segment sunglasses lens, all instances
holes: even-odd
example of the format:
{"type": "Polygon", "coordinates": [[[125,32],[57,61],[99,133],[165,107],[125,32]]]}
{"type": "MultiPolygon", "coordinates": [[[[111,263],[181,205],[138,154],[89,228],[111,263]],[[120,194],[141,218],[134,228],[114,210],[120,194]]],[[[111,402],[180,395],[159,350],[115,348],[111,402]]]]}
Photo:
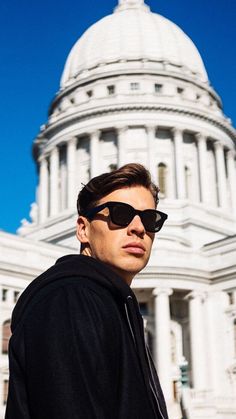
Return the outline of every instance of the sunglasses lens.
{"type": "Polygon", "coordinates": [[[129,225],[133,219],[135,215],[139,215],[146,231],[151,232],[157,232],[162,228],[163,224],[167,217],[167,215],[156,210],[150,209],[142,211],[136,210],[131,206],[129,204],[117,202],[107,202],[107,206],[109,209],[110,214],[110,218],[113,224],[120,226],[125,227],[129,225]]]}
{"type": "Polygon", "coordinates": [[[146,231],[153,232],[157,231],[157,228],[161,220],[161,216],[154,210],[148,210],[144,211],[141,218],[146,231]]]}
{"type": "Polygon", "coordinates": [[[132,208],[132,207],[129,206],[124,204],[117,204],[110,208],[110,213],[112,222],[117,225],[122,226],[128,226],[131,221],[134,215],[132,208]]]}

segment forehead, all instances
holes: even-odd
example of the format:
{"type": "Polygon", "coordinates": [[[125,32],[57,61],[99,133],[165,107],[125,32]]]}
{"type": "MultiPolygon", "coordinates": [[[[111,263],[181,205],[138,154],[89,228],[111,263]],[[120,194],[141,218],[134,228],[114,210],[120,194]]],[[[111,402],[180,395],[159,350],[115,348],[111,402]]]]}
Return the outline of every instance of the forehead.
{"type": "Polygon", "coordinates": [[[98,203],[101,204],[110,201],[124,202],[132,206],[137,209],[143,210],[144,209],[151,209],[155,208],[155,202],[151,192],[146,188],[142,186],[134,186],[130,187],[118,189],[108,194],[102,198],[98,203]]]}

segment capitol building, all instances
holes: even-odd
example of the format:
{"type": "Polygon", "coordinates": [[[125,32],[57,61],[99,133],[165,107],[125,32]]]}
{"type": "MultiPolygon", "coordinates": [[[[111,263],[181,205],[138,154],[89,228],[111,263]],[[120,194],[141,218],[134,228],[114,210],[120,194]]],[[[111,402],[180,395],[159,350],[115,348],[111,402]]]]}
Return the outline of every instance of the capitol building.
{"type": "Polygon", "coordinates": [[[132,286],[139,301],[145,324],[146,336],[154,358],[167,403],[170,419],[236,419],[236,132],[229,118],[223,113],[221,99],[211,85],[199,51],[189,37],[174,23],[164,17],[152,12],[144,0],[118,0],[114,12],[92,25],[74,45],[65,63],[59,90],[50,106],[48,120],[42,127],[33,145],[33,152],[39,175],[36,202],[31,205],[30,221],[24,220],[16,235],[0,232],[0,282],[1,290],[0,313],[1,326],[0,331],[1,346],[0,363],[0,419],[4,416],[8,382],[8,361],[7,352],[11,312],[20,293],[38,275],[50,266],[62,255],[79,252],[79,242],[75,239],[76,213],[76,198],[79,190],[90,178],[130,162],[142,163],[149,169],[154,180],[160,186],[160,202],[157,208],[169,214],[169,218],[161,232],[157,233],[149,265],[134,279],[132,286]]]}

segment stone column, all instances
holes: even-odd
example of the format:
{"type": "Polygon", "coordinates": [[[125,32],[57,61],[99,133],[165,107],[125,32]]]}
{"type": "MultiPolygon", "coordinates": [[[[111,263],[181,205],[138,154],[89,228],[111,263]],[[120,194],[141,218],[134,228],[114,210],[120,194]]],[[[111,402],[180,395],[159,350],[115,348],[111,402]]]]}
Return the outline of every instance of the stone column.
{"type": "Polygon", "coordinates": [[[180,199],[185,199],[186,197],[186,187],[185,172],[184,168],[183,149],[183,131],[177,128],[173,128],[174,140],[175,158],[176,176],[177,198],[180,199]]]}
{"type": "Polygon", "coordinates": [[[200,185],[200,192],[201,200],[203,203],[207,203],[208,192],[207,189],[208,184],[207,179],[208,179],[207,174],[207,138],[203,135],[199,133],[198,133],[196,137],[197,138],[198,146],[199,165],[200,185]]]}
{"type": "Polygon", "coordinates": [[[100,134],[100,130],[95,130],[97,131],[92,132],[90,136],[90,177],[92,178],[98,175],[99,173],[99,160],[100,162],[99,153],[99,144],[100,134]]]}
{"type": "Polygon", "coordinates": [[[125,138],[128,128],[129,127],[121,127],[117,129],[117,166],[118,168],[122,166],[126,163],[126,147],[125,138]]]}
{"type": "Polygon", "coordinates": [[[48,164],[47,160],[44,156],[40,161],[39,178],[40,176],[39,196],[39,218],[40,222],[44,222],[47,219],[48,215],[48,164]]]}
{"type": "Polygon", "coordinates": [[[204,294],[196,291],[192,291],[188,296],[189,300],[190,331],[191,351],[192,369],[192,373],[193,385],[196,390],[203,390],[207,388],[206,379],[206,373],[207,369],[206,358],[206,346],[204,329],[205,327],[205,320],[203,314],[203,300],[205,296],[204,294]]]}
{"type": "Polygon", "coordinates": [[[159,289],[157,288],[153,290],[153,294],[155,298],[155,357],[158,373],[163,391],[168,404],[173,400],[173,390],[171,368],[172,368],[171,355],[171,331],[169,297],[172,293],[172,290],[168,289],[159,289]]]}
{"type": "Polygon", "coordinates": [[[78,138],[74,137],[68,141],[67,148],[67,161],[68,179],[67,177],[68,185],[68,208],[76,208],[76,196],[77,192],[76,187],[76,153],[77,139],[78,138]]]}
{"type": "Polygon", "coordinates": [[[54,147],[50,155],[50,215],[53,216],[58,214],[59,210],[59,152],[58,147],[54,147]]]}
{"type": "Polygon", "coordinates": [[[158,171],[155,162],[155,147],[154,149],[155,143],[155,139],[156,127],[154,126],[147,126],[146,131],[147,129],[147,136],[148,156],[148,164],[149,170],[154,181],[158,183],[158,171]]]}
{"type": "MultiPolygon", "coordinates": [[[[227,296],[221,291],[210,291],[206,300],[206,317],[205,322],[208,326],[207,333],[207,341],[205,344],[205,348],[207,345],[207,351],[209,355],[207,369],[207,374],[210,380],[209,387],[213,390],[215,394],[221,396],[224,392],[226,387],[224,382],[226,377],[225,370],[225,346],[230,348],[230,341],[226,335],[225,318],[225,309],[227,296]],[[223,339],[222,337],[225,332],[225,336],[223,339]]],[[[232,343],[234,343],[234,339],[232,339],[232,343]]]]}
{"type": "Polygon", "coordinates": [[[215,141],[214,144],[216,160],[217,175],[218,185],[218,191],[219,203],[220,207],[225,208],[229,207],[228,206],[227,189],[226,172],[224,154],[224,150],[223,145],[219,142],[221,141],[215,141]]]}
{"type": "Polygon", "coordinates": [[[235,156],[235,150],[229,150],[227,153],[227,165],[229,182],[230,192],[230,196],[232,204],[232,208],[235,215],[236,215],[236,175],[235,156]]]}

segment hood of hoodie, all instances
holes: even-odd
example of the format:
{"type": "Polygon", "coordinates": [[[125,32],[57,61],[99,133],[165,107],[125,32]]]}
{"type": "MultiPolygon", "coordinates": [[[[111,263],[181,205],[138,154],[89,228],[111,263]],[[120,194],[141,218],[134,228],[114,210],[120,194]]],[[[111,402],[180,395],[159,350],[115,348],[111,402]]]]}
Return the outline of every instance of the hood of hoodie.
{"type": "Polygon", "coordinates": [[[21,295],[13,311],[11,325],[12,332],[13,332],[24,315],[27,309],[29,304],[42,288],[46,287],[53,282],[65,278],[73,278],[78,279],[82,277],[89,279],[96,282],[109,290],[116,298],[121,299],[125,303],[128,297],[136,300],[133,292],[127,283],[113,271],[110,267],[99,261],[93,258],[88,256],[72,254],[72,255],[65,256],[57,260],[55,264],[29,284],[29,285],[21,295]]]}
{"type": "Polygon", "coordinates": [[[151,371],[145,346],[144,337],[143,323],[136,297],[128,284],[120,277],[107,265],[89,256],[79,255],[74,254],[62,257],[50,268],[34,280],[29,285],[20,297],[13,311],[11,325],[12,332],[14,332],[18,325],[22,324],[29,309],[41,291],[46,291],[45,287],[56,285],[56,281],[74,277],[76,281],[82,278],[89,279],[108,289],[111,294],[123,304],[126,315],[127,321],[137,352],[144,381],[145,381],[151,404],[152,404],[155,418],[168,418],[162,393],[158,382],[158,391],[152,388],[150,373],[151,371]],[[160,396],[162,400],[163,410],[161,411],[158,399],[160,396]],[[157,408],[154,407],[153,393],[157,403],[157,408]],[[156,415],[156,411],[160,412],[156,415]]]}

